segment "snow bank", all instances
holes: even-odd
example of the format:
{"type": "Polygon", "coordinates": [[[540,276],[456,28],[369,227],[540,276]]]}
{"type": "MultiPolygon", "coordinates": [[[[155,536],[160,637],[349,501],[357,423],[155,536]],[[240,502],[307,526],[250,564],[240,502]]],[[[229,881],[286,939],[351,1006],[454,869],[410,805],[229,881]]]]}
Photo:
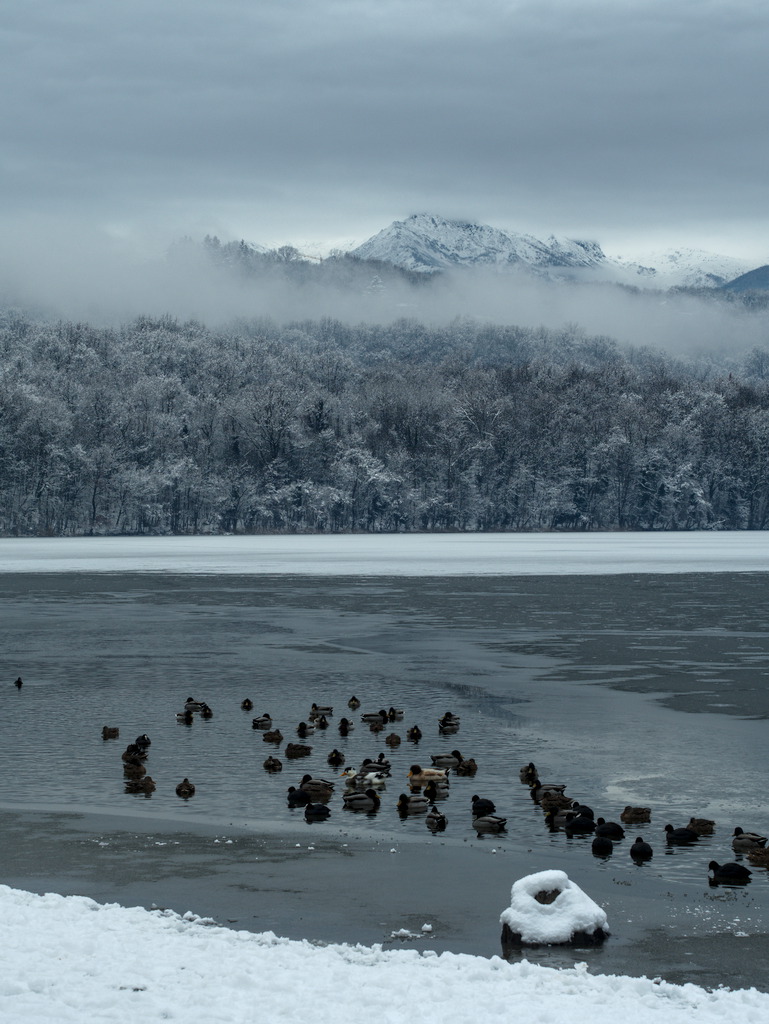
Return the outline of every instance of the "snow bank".
{"type": "Polygon", "coordinates": [[[708,992],[694,985],[678,986],[646,979],[590,975],[583,963],[565,971],[462,954],[425,955],[412,950],[384,951],[378,947],[316,945],[222,928],[195,916],[100,904],[84,897],[40,896],[0,886],[0,919],[3,923],[3,969],[0,979],[0,1018],[5,1024],[106,1022],[182,1020],[187,1024],[224,1024],[257,1020],[280,1024],[357,1024],[364,1019],[399,1024],[418,1019],[424,1024],[437,1024],[449,1014],[453,1024],[477,1024],[478,1018],[535,1020],[540,1024],[593,1024],[597,1007],[607,1017],[621,1016],[625,1024],[648,1024],[665,1019],[666,1024],[742,1024],[769,1019],[769,995],[752,990],[708,992]]]}
{"type": "Polygon", "coordinates": [[[502,912],[499,920],[509,931],[503,931],[503,943],[513,941],[528,944],[567,943],[577,939],[594,939],[600,942],[609,932],[606,914],[578,885],[569,879],[565,872],[558,870],[548,870],[529,875],[515,882],[511,891],[511,906],[502,912]],[[543,892],[552,896],[551,902],[541,902],[535,897],[543,892]]]}

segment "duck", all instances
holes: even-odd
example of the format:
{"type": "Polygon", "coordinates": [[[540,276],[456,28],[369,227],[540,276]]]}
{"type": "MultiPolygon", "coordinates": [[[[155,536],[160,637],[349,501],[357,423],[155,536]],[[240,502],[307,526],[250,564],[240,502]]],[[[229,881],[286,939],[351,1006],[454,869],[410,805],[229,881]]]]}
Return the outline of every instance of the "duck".
{"type": "Polygon", "coordinates": [[[354,727],[353,723],[344,716],[338,723],[338,730],[341,736],[346,736],[354,727]]]}
{"type": "Polygon", "coordinates": [[[569,815],[575,813],[568,808],[560,808],[554,807],[547,810],[545,814],[545,822],[549,829],[555,831],[562,827],[566,824],[569,815]]]}
{"type": "Polygon", "coordinates": [[[447,769],[434,767],[423,769],[419,764],[413,764],[408,773],[408,777],[412,785],[425,785],[432,779],[447,781],[447,769]]]}
{"type": "Polygon", "coordinates": [[[445,830],[447,825],[447,819],[446,815],[438,810],[434,803],[428,812],[425,820],[427,828],[431,831],[436,832],[445,830]]]}
{"type": "Polygon", "coordinates": [[[422,736],[422,732],[420,728],[416,725],[409,728],[406,735],[408,740],[411,742],[417,743],[421,740],[422,736]]]}
{"type": "Polygon", "coordinates": [[[651,809],[646,807],[634,806],[627,805],[621,813],[620,818],[621,822],[625,824],[632,824],[649,823],[651,819],[651,809]]]}
{"type": "Polygon", "coordinates": [[[541,798],[547,793],[554,793],[562,795],[565,792],[566,784],[544,784],[537,777],[530,786],[530,796],[536,802],[540,802],[541,798]]]}
{"type": "Polygon", "coordinates": [[[531,786],[538,778],[537,770],[533,762],[530,762],[519,770],[519,776],[521,783],[531,786]]]}
{"type": "Polygon", "coordinates": [[[474,829],[479,833],[485,832],[498,833],[506,830],[506,823],[507,819],[493,814],[486,814],[480,816],[474,817],[472,824],[474,829]]]}
{"type": "Polygon", "coordinates": [[[430,755],[433,767],[442,768],[452,768],[461,763],[463,759],[459,750],[455,750],[448,754],[444,754],[430,755]]]}
{"type": "Polygon", "coordinates": [[[176,713],[176,717],[177,721],[181,722],[188,725],[192,724],[193,718],[193,712],[185,709],[183,712],[176,713]]]}
{"type": "Polygon", "coordinates": [[[134,745],[145,753],[151,745],[151,739],[147,734],[143,734],[135,738],[134,745]]]}
{"type": "Polygon", "coordinates": [[[333,715],[333,706],[321,706],[314,702],[311,706],[311,710],[309,715],[310,719],[316,719],[322,717],[329,717],[333,715]]]}
{"type": "Polygon", "coordinates": [[[403,815],[408,814],[425,813],[429,806],[429,800],[422,794],[418,793],[408,795],[403,793],[399,796],[396,807],[399,813],[403,815]]]}
{"type": "Polygon", "coordinates": [[[364,713],[361,717],[361,721],[367,724],[375,723],[384,724],[388,719],[387,711],[381,708],[378,712],[370,713],[364,713]]]}
{"type": "Polygon", "coordinates": [[[355,789],[362,789],[371,787],[380,788],[384,788],[389,777],[386,773],[375,771],[356,771],[353,767],[348,767],[341,774],[347,781],[347,785],[350,790],[355,789]]]}
{"type": "Polygon", "coordinates": [[[388,710],[388,719],[390,722],[399,721],[404,718],[404,710],[402,709],[391,706],[388,710]]]}
{"type": "Polygon", "coordinates": [[[129,793],[144,793],[147,797],[156,790],[156,784],[150,775],[139,779],[129,779],[125,780],[125,790],[129,793]]]}
{"type": "Polygon", "coordinates": [[[671,824],[665,825],[666,840],[669,845],[688,845],[699,840],[699,835],[694,831],[685,827],[675,829],[671,824]]]}
{"type": "Polygon", "coordinates": [[[375,734],[382,732],[384,728],[384,723],[380,721],[372,721],[368,723],[370,731],[375,734]]]}
{"type": "Polygon", "coordinates": [[[327,757],[327,763],[333,767],[338,767],[344,764],[345,760],[346,760],[344,754],[336,748],[334,748],[327,757]]]}
{"type": "Polygon", "coordinates": [[[472,817],[475,818],[485,815],[494,813],[496,809],[494,802],[486,798],[482,798],[477,795],[472,795],[471,800],[472,817]]]}
{"type": "Polygon", "coordinates": [[[303,776],[299,788],[310,794],[315,800],[327,802],[333,794],[334,786],[333,782],[323,779],[314,777],[308,773],[303,776]]]}
{"type": "Polygon", "coordinates": [[[428,799],[432,803],[439,800],[443,800],[448,798],[449,794],[448,779],[445,785],[441,780],[431,779],[424,788],[424,794],[428,799]]]}
{"type": "Polygon", "coordinates": [[[147,769],[140,759],[131,759],[124,762],[123,770],[124,774],[127,778],[134,779],[140,778],[146,775],[147,769]]]}
{"type": "Polygon", "coordinates": [[[200,711],[201,717],[205,719],[209,719],[213,717],[213,711],[208,705],[204,703],[200,711]]]}
{"type": "Polygon", "coordinates": [[[361,705],[361,701],[354,694],[347,702],[348,707],[353,710],[357,710],[361,705]]]}
{"type": "Polygon", "coordinates": [[[764,867],[769,867],[769,849],[761,848],[760,847],[747,851],[748,860],[755,866],[764,867]]]}
{"type": "Polygon", "coordinates": [[[747,832],[738,826],[734,830],[732,841],[732,848],[738,852],[742,852],[765,847],[767,842],[767,838],[755,832],[747,832]]]}
{"type": "Polygon", "coordinates": [[[593,809],[587,805],[582,804],[578,801],[574,801],[571,808],[572,812],[579,815],[591,818],[595,817],[593,809]]]}
{"type": "Polygon", "coordinates": [[[595,833],[597,837],[604,837],[613,840],[623,839],[626,833],[620,824],[611,821],[607,822],[604,818],[600,817],[595,821],[595,833]]]}
{"type": "Polygon", "coordinates": [[[650,844],[646,842],[639,835],[630,847],[630,857],[636,861],[650,860],[653,855],[653,850],[650,844]]]}
{"type": "Polygon", "coordinates": [[[600,835],[596,835],[592,841],[591,849],[594,856],[601,857],[605,857],[612,854],[614,846],[611,837],[600,835]]]}
{"type": "Polygon", "coordinates": [[[552,791],[544,793],[539,801],[539,804],[545,814],[552,810],[559,810],[574,809],[575,803],[573,800],[567,797],[562,793],[552,791]]]}
{"type": "Polygon", "coordinates": [[[446,711],[439,720],[439,724],[455,723],[458,725],[460,722],[460,716],[454,714],[450,711],[446,711]]]}
{"type": "Polygon", "coordinates": [[[401,744],[401,740],[400,736],[395,733],[391,733],[386,736],[384,741],[388,746],[392,747],[396,747],[401,744]]]}
{"type": "Polygon", "coordinates": [[[312,797],[310,793],[298,787],[290,786],[287,792],[287,802],[289,807],[300,807],[305,806],[312,801],[312,797]]]}
{"type": "Polygon", "coordinates": [[[315,725],[301,721],[296,728],[296,732],[299,738],[305,738],[315,732],[315,725]]]}
{"type": "Polygon", "coordinates": [[[195,787],[186,776],[176,787],[176,794],[180,797],[186,800],[195,794],[195,787]]]}
{"type": "Polygon", "coordinates": [[[241,710],[249,711],[253,709],[253,703],[248,697],[241,702],[241,710]]]}
{"type": "Polygon", "coordinates": [[[266,713],[252,719],[252,729],[269,730],[272,726],[272,717],[266,713]]]}
{"type": "Polygon", "coordinates": [[[689,822],[686,827],[694,831],[699,835],[712,835],[715,827],[715,821],[708,819],[691,817],[689,822]]]}
{"type": "Polygon", "coordinates": [[[328,721],[326,715],[319,715],[315,720],[315,725],[316,729],[324,730],[328,728],[328,721]]]}
{"type": "Polygon", "coordinates": [[[288,743],[284,751],[285,757],[294,759],[300,757],[309,756],[312,752],[312,747],[307,745],[296,743],[288,743]]]}
{"type": "Polygon", "coordinates": [[[184,706],[185,711],[196,712],[202,711],[204,707],[204,702],[197,701],[192,697],[188,697],[184,706]]]}
{"type": "Polygon", "coordinates": [[[14,683],[15,687],[19,690],[21,689],[23,685],[23,681],[21,677],[17,677],[17,678],[14,683]]]}
{"type": "Polygon", "coordinates": [[[119,727],[111,727],[104,725],[102,731],[102,737],[106,742],[106,740],[119,738],[119,727]]]}
{"type": "Polygon", "coordinates": [[[366,758],[365,757],[361,765],[361,770],[371,770],[384,771],[389,773],[391,769],[391,762],[380,752],[376,759],[366,758]]]}
{"type": "Polygon", "coordinates": [[[474,758],[468,758],[470,759],[462,760],[454,769],[456,775],[465,777],[473,776],[477,773],[478,767],[474,758]]]}
{"type": "Polygon", "coordinates": [[[456,721],[451,720],[447,721],[439,721],[438,728],[439,734],[443,735],[456,734],[459,730],[460,724],[458,720],[456,721]]]}
{"type": "Polygon", "coordinates": [[[269,772],[274,773],[282,771],[282,762],[277,758],[273,756],[269,756],[263,763],[264,769],[269,772]]]}
{"type": "Polygon", "coordinates": [[[330,809],[324,803],[309,803],[305,806],[304,815],[307,822],[324,820],[330,816],[330,809]]]}
{"type": "Polygon", "coordinates": [[[146,749],[135,744],[136,743],[130,743],[126,748],[121,755],[122,761],[130,761],[134,759],[146,760],[147,756],[146,749]]]}
{"type": "Polygon", "coordinates": [[[344,807],[349,810],[370,812],[378,810],[382,801],[376,791],[371,787],[362,792],[354,792],[343,794],[343,799],[344,807]]]}
{"type": "Polygon", "coordinates": [[[709,863],[708,870],[709,877],[712,874],[712,882],[739,885],[745,884],[750,881],[752,871],[740,863],[730,862],[724,864],[720,864],[714,860],[709,863]]]}
{"type": "Polygon", "coordinates": [[[264,731],[262,737],[264,742],[279,744],[283,741],[283,735],[279,729],[264,731]]]}

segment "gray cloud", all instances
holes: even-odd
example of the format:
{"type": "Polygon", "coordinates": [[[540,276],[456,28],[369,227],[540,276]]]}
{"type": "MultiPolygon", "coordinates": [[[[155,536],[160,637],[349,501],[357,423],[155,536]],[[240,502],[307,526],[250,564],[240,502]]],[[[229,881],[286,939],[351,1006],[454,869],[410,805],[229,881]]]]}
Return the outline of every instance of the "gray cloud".
{"type": "Polygon", "coordinates": [[[129,5],[104,4],[102,0],[5,0],[0,22],[0,87],[10,100],[1,119],[0,200],[8,233],[43,232],[50,220],[69,230],[156,241],[210,231],[272,243],[299,238],[368,234],[414,211],[428,210],[541,234],[554,232],[594,236],[607,247],[674,243],[707,246],[762,262],[769,219],[765,211],[765,174],[769,152],[763,117],[768,81],[769,8],[747,0],[611,0],[305,0],[134,1],[129,5]]]}

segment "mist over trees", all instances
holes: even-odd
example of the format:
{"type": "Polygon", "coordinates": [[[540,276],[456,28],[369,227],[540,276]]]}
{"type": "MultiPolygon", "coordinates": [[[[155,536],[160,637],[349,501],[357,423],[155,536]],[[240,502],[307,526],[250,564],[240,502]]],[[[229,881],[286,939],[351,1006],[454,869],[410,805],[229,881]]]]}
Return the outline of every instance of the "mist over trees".
{"type": "Polygon", "coordinates": [[[325,319],[281,325],[271,321],[241,321],[219,330],[167,317],[140,317],[118,328],[36,321],[8,310],[0,315],[0,532],[4,535],[157,534],[221,532],[762,529],[769,525],[769,350],[756,349],[739,361],[679,360],[650,349],[621,348],[608,338],[587,336],[574,327],[558,331],[493,325],[464,320],[437,327],[406,319],[382,326],[325,319]]]}

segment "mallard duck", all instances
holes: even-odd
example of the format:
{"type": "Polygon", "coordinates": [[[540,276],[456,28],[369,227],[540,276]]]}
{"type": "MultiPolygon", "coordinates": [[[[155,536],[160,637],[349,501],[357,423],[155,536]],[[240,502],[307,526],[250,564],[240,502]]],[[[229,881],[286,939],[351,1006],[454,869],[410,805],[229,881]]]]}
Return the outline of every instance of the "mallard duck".
{"type": "Polygon", "coordinates": [[[19,690],[22,688],[23,682],[22,677],[18,676],[14,683],[15,687],[19,690]]]}
{"type": "Polygon", "coordinates": [[[530,762],[519,770],[519,775],[521,783],[531,786],[538,778],[537,770],[533,762],[530,762]]]}
{"type": "Polygon", "coordinates": [[[401,740],[400,736],[394,733],[386,735],[384,742],[389,746],[394,748],[401,744],[401,740]]]}
{"type": "Polygon", "coordinates": [[[109,727],[105,725],[102,730],[102,736],[103,740],[106,740],[119,738],[119,727],[109,727]]]}
{"type": "Polygon", "coordinates": [[[335,748],[331,751],[327,757],[327,763],[333,767],[338,767],[344,764],[346,759],[342,752],[335,748]]]}
{"type": "Polygon", "coordinates": [[[195,787],[186,776],[176,787],[176,794],[180,797],[186,800],[195,794],[195,787]]]}
{"type": "Polygon", "coordinates": [[[468,777],[473,776],[477,773],[478,767],[474,758],[470,758],[462,761],[453,769],[458,776],[468,777]]]}
{"type": "Polygon", "coordinates": [[[447,823],[447,819],[446,815],[439,811],[433,803],[426,817],[426,824],[427,828],[434,832],[445,830],[447,823]]]}
{"type": "Polygon", "coordinates": [[[277,758],[273,756],[269,756],[263,763],[264,769],[269,772],[274,773],[282,771],[282,762],[277,758]]]}
{"type": "Polygon", "coordinates": [[[370,731],[375,734],[382,732],[384,728],[384,723],[379,721],[372,721],[368,723],[370,731]]]}
{"type": "Polygon", "coordinates": [[[764,867],[769,867],[769,849],[759,847],[752,850],[747,851],[748,860],[755,866],[764,867]]]}
{"type": "Polygon", "coordinates": [[[572,809],[564,807],[552,807],[545,812],[545,822],[549,829],[555,831],[563,827],[569,818],[569,816],[574,814],[572,809]]]}
{"type": "Polygon", "coordinates": [[[494,802],[489,799],[480,797],[476,794],[471,797],[471,806],[473,819],[475,818],[494,813],[496,809],[494,802]]]}
{"type": "Polygon", "coordinates": [[[432,803],[439,800],[447,799],[449,795],[448,779],[445,783],[440,780],[434,779],[430,779],[424,788],[424,794],[428,799],[432,803]]]}
{"type": "Polygon", "coordinates": [[[444,754],[430,755],[431,760],[433,767],[444,768],[452,768],[461,763],[463,759],[459,750],[455,750],[448,754],[444,754]]]}
{"type": "Polygon", "coordinates": [[[592,841],[591,849],[594,856],[601,857],[605,857],[612,854],[614,846],[611,838],[603,835],[596,835],[592,841]]]}
{"type": "Polygon", "coordinates": [[[125,782],[125,790],[129,793],[142,793],[147,796],[156,790],[156,785],[153,779],[149,775],[139,779],[127,779],[125,782]]]}
{"type": "Polygon", "coordinates": [[[284,753],[287,758],[298,758],[308,756],[312,753],[312,747],[307,745],[295,743],[288,743],[284,753]]]}
{"type": "Polygon", "coordinates": [[[530,796],[535,802],[539,802],[545,793],[552,793],[563,794],[566,788],[566,784],[547,784],[543,783],[537,778],[530,786],[530,796]]]}
{"type": "Polygon", "coordinates": [[[749,882],[752,872],[744,865],[733,862],[721,864],[715,861],[710,861],[708,868],[708,874],[711,875],[714,882],[735,885],[741,885],[749,882]]]}
{"type": "Polygon", "coordinates": [[[385,757],[383,753],[380,753],[376,759],[366,758],[365,757],[361,765],[361,771],[377,770],[378,771],[390,772],[391,768],[391,762],[385,757]]]}
{"type": "Polygon", "coordinates": [[[715,821],[708,819],[691,817],[687,827],[701,836],[704,835],[712,835],[715,827],[715,821]]]}
{"type": "Polygon", "coordinates": [[[329,717],[333,715],[333,706],[321,706],[313,702],[309,716],[313,720],[322,717],[329,717]]]}
{"type": "Polygon", "coordinates": [[[296,728],[296,732],[299,738],[305,738],[315,732],[315,725],[301,721],[296,728]]]}
{"type": "Polygon", "coordinates": [[[124,774],[127,778],[136,779],[146,775],[147,769],[140,759],[132,759],[124,761],[123,770],[124,774]]]}
{"type": "Polygon", "coordinates": [[[646,807],[635,807],[627,805],[621,813],[620,818],[621,822],[625,824],[630,824],[649,823],[651,819],[651,809],[646,807]]]}
{"type": "Polygon", "coordinates": [[[389,777],[386,773],[374,770],[368,771],[356,771],[354,768],[348,767],[340,775],[346,779],[346,783],[349,789],[381,788],[385,787],[389,777]]]}
{"type": "Polygon", "coordinates": [[[388,719],[390,722],[399,721],[403,719],[404,715],[403,709],[396,708],[392,706],[388,709],[388,719]]]}
{"type": "Polygon", "coordinates": [[[408,774],[411,785],[426,785],[431,779],[447,781],[447,769],[434,767],[432,768],[422,768],[419,764],[415,764],[410,767],[408,774]]]}
{"type": "Polygon", "coordinates": [[[739,851],[743,852],[751,850],[765,847],[767,842],[767,838],[757,833],[744,831],[741,827],[736,827],[733,834],[732,847],[735,851],[739,851]]]}
{"type": "Polygon", "coordinates": [[[694,831],[686,827],[676,828],[669,824],[665,826],[666,840],[669,845],[688,845],[699,840],[698,834],[694,831]]]}
{"type": "Polygon", "coordinates": [[[361,717],[361,721],[367,724],[377,723],[383,725],[388,721],[387,710],[380,709],[380,711],[372,713],[364,713],[361,717]]]}
{"type": "Polygon", "coordinates": [[[653,855],[653,850],[650,844],[646,842],[640,836],[635,839],[629,850],[631,858],[637,861],[650,860],[653,855]]]}
{"type": "Polygon", "coordinates": [[[297,787],[289,786],[287,793],[287,802],[289,807],[296,807],[305,806],[312,801],[312,797],[310,793],[297,787]]]}
{"type": "Polygon", "coordinates": [[[608,838],[612,840],[616,840],[623,839],[625,835],[625,831],[620,824],[612,821],[607,822],[604,818],[600,817],[595,821],[595,836],[608,838]]]}
{"type": "Polygon", "coordinates": [[[328,728],[328,721],[325,715],[319,715],[315,720],[315,725],[316,729],[324,730],[328,728]]]}
{"type": "Polygon", "coordinates": [[[315,799],[319,801],[328,801],[333,794],[334,787],[334,783],[328,780],[316,778],[309,774],[305,774],[300,783],[300,788],[311,795],[315,799]]]}
{"type": "Polygon", "coordinates": [[[134,743],[130,743],[126,748],[121,755],[122,761],[129,761],[135,759],[146,760],[147,756],[146,748],[138,746],[134,743]]]}
{"type": "Polygon", "coordinates": [[[307,821],[317,821],[327,819],[330,815],[330,810],[325,804],[319,803],[310,803],[305,806],[304,814],[307,821]]]}
{"type": "Polygon", "coordinates": [[[397,810],[401,815],[423,813],[427,811],[429,804],[429,800],[421,793],[407,795],[402,793],[399,797],[397,803],[397,810]]]}
{"type": "Polygon", "coordinates": [[[446,722],[439,722],[438,729],[439,734],[444,735],[448,735],[458,733],[460,725],[459,721],[448,721],[446,722]]]}
{"type": "Polygon", "coordinates": [[[266,713],[252,719],[252,729],[269,730],[272,726],[272,717],[266,713]]]}
{"type": "Polygon", "coordinates": [[[550,791],[543,794],[538,803],[545,814],[552,810],[561,810],[574,809],[574,801],[563,794],[555,791],[550,791]]]}
{"type": "Polygon", "coordinates": [[[184,706],[185,711],[196,712],[202,711],[205,705],[204,702],[198,701],[191,697],[188,697],[184,706]]]}
{"type": "Polygon", "coordinates": [[[204,703],[200,711],[200,716],[205,719],[209,719],[213,717],[213,711],[208,705],[204,703]]]}
{"type": "Polygon", "coordinates": [[[177,721],[181,722],[187,725],[191,725],[194,717],[192,711],[184,710],[184,711],[176,714],[177,721]]]}
{"type": "Polygon", "coordinates": [[[472,826],[479,833],[485,832],[488,833],[498,833],[506,830],[506,823],[507,819],[493,814],[485,814],[473,818],[472,826]]]}
{"type": "Polygon", "coordinates": [[[344,717],[339,721],[338,730],[341,736],[346,736],[354,727],[353,723],[349,720],[344,717]]]}
{"type": "Polygon", "coordinates": [[[241,710],[249,711],[253,709],[253,703],[250,699],[246,698],[241,703],[241,710]]]}
{"type": "Polygon", "coordinates": [[[352,792],[343,794],[344,807],[349,810],[370,812],[378,810],[382,801],[379,796],[373,788],[369,788],[362,792],[352,792]]]}
{"type": "Polygon", "coordinates": [[[421,729],[416,725],[409,728],[406,735],[408,740],[412,742],[416,743],[420,741],[423,735],[421,729]]]}
{"type": "Polygon", "coordinates": [[[349,708],[353,710],[357,710],[361,706],[361,702],[354,694],[347,702],[349,708]]]}
{"type": "Polygon", "coordinates": [[[264,742],[279,744],[283,741],[283,735],[279,729],[264,731],[262,737],[264,742]]]}

